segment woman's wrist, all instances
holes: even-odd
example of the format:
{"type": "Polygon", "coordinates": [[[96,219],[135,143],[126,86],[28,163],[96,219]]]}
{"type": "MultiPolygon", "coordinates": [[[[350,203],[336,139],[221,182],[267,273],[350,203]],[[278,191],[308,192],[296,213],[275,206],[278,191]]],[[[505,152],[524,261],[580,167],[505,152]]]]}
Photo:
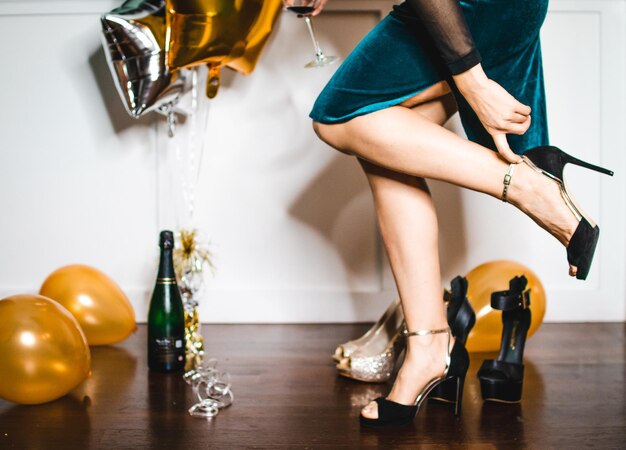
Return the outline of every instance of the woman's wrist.
{"type": "Polygon", "coordinates": [[[454,81],[461,93],[469,93],[478,90],[488,82],[489,80],[480,63],[459,74],[453,76],[454,81]]]}

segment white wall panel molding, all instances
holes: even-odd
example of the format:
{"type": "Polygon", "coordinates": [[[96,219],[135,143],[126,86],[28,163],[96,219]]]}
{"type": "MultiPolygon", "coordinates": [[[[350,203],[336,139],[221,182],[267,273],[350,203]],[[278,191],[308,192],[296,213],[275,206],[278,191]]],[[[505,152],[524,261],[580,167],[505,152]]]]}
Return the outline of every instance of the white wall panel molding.
{"type": "Polygon", "coordinates": [[[576,1],[560,0],[551,2],[547,23],[542,33],[550,129],[552,142],[577,155],[614,169],[617,175],[611,178],[571,168],[571,189],[590,214],[597,219],[601,229],[601,236],[592,274],[587,282],[559,283],[549,287],[551,301],[546,319],[563,321],[626,320],[624,249],[626,245],[624,238],[626,202],[625,159],[626,142],[623,125],[626,121],[626,91],[623,81],[626,77],[626,3],[619,1],[576,1]]]}

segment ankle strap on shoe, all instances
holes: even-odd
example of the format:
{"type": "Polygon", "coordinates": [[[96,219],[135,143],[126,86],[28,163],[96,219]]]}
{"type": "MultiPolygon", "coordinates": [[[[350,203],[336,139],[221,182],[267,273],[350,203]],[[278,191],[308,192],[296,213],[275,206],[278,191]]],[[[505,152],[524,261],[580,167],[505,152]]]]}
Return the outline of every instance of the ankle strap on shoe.
{"type": "Polygon", "coordinates": [[[528,309],[530,306],[530,289],[527,289],[520,294],[508,295],[503,295],[506,291],[492,294],[491,301],[491,307],[503,311],[507,311],[517,309],[528,309]]]}
{"type": "Polygon", "coordinates": [[[438,329],[432,330],[420,330],[412,332],[408,332],[406,328],[403,330],[403,334],[408,337],[411,336],[422,336],[434,334],[438,334],[445,333],[450,334],[450,329],[449,327],[447,328],[438,329]]]}
{"type": "Polygon", "coordinates": [[[445,367],[444,374],[447,374],[450,367],[451,361],[451,353],[452,349],[450,348],[452,332],[451,334],[451,328],[447,327],[446,328],[430,330],[420,330],[412,332],[408,332],[406,328],[403,331],[403,333],[407,338],[411,336],[423,336],[428,335],[441,334],[445,333],[447,336],[447,343],[446,347],[447,349],[445,361],[445,367]]]}
{"type": "Polygon", "coordinates": [[[503,190],[501,198],[502,201],[506,203],[507,201],[507,196],[509,185],[510,185],[515,166],[518,164],[516,163],[511,163],[507,172],[504,177],[503,182],[503,190]]]}
{"type": "Polygon", "coordinates": [[[530,305],[530,289],[525,289],[527,284],[527,278],[523,275],[517,276],[510,280],[509,285],[509,290],[503,291],[493,292],[491,296],[491,307],[503,311],[507,311],[517,309],[528,309],[530,305]]]}

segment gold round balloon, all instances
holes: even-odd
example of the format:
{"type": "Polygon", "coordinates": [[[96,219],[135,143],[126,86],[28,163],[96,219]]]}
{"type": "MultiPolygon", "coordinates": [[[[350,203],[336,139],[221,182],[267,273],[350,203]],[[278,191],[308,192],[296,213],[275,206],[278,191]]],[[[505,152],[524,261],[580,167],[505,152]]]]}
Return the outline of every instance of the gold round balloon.
{"type": "Polygon", "coordinates": [[[16,295],[0,300],[0,398],[20,404],[36,404],[48,402],[60,398],[79,385],[90,374],[90,353],[85,336],[76,320],[63,306],[48,298],[36,295],[16,295]]]}
{"type": "Polygon", "coordinates": [[[282,0],[265,0],[258,19],[248,34],[246,40],[247,42],[244,54],[240,57],[230,61],[226,66],[230,68],[247,75],[253,71],[259,59],[265,45],[273,29],[279,13],[282,9],[282,0]]]}
{"type": "Polygon", "coordinates": [[[92,267],[81,265],[69,265],[61,268],[50,274],[41,287],[39,293],[58,302],[70,311],[80,324],[90,345],[105,345],[117,343],[127,338],[136,328],[134,311],[127,297],[117,284],[102,272],[92,267]]]}
{"type": "Polygon", "coordinates": [[[468,283],[468,298],[476,314],[476,324],[468,336],[467,347],[470,352],[477,352],[498,351],[500,347],[502,330],[502,312],[491,308],[490,304],[492,291],[509,290],[509,280],[518,275],[525,275],[528,280],[527,289],[530,288],[531,325],[528,333],[529,337],[539,328],[545,315],[546,301],[545,291],[538,277],[527,267],[517,262],[505,260],[497,260],[482,264],[471,270],[466,276],[468,283]]]}

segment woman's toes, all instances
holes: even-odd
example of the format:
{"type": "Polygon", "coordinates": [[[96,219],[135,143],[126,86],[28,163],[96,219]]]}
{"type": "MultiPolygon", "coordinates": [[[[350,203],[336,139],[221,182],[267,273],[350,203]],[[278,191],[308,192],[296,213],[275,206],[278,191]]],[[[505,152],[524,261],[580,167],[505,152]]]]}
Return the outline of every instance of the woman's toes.
{"type": "Polygon", "coordinates": [[[572,265],[570,265],[569,268],[569,275],[572,276],[576,276],[577,271],[577,267],[572,265]]]}
{"type": "Polygon", "coordinates": [[[377,411],[377,403],[374,401],[372,401],[361,410],[361,415],[362,415],[366,418],[372,419],[376,419],[378,418],[377,411]]]}

